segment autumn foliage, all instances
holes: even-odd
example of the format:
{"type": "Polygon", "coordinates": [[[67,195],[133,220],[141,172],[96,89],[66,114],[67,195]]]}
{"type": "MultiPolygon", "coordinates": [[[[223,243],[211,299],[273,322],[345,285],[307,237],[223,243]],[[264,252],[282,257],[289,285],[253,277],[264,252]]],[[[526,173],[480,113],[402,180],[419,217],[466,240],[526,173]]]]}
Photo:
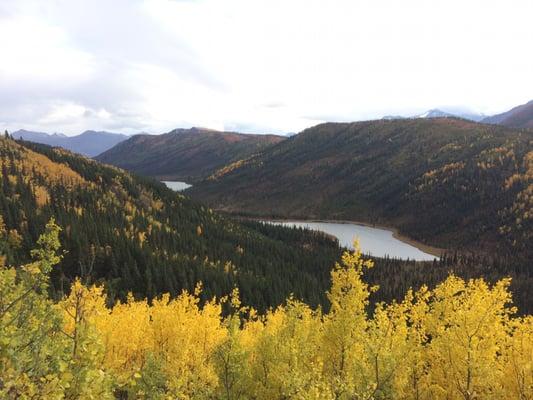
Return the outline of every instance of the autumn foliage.
{"type": "MultiPolygon", "coordinates": [[[[126,302],[107,308],[105,294],[100,286],[84,286],[78,279],[72,286],[69,296],[55,304],[47,298],[48,273],[59,260],[59,227],[51,220],[32,254],[34,262],[17,268],[4,266],[0,267],[0,399],[87,399],[92,398],[161,399],[530,399],[533,395],[533,320],[532,316],[514,317],[507,279],[490,286],[481,279],[467,281],[451,276],[432,290],[426,287],[406,293],[404,301],[378,305],[371,316],[367,311],[369,295],[378,288],[369,286],[363,279],[365,269],[373,267],[372,262],[363,259],[360,252],[346,252],[331,273],[330,312],[315,310],[291,297],[286,304],[261,315],[240,303],[238,289],[226,297],[200,304],[201,285],[192,293],[183,292],[177,299],[164,295],[151,303],[129,297],[126,302]]],[[[2,232],[3,253],[8,250],[6,232],[2,232]]]]}

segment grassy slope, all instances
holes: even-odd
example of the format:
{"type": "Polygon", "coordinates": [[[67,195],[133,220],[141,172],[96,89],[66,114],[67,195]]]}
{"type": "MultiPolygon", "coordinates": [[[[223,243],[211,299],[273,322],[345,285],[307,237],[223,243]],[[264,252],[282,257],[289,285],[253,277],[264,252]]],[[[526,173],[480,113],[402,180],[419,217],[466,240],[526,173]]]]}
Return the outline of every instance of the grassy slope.
{"type": "Polygon", "coordinates": [[[449,118],[323,124],[306,130],[233,167],[227,167],[212,179],[205,180],[188,191],[190,195],[218,209],[252,215],[359,220],[395,226],[410,237],[438,247],[471,248],[481,245],[492,251],[496,242],[509,251],[513,242],[522,252],[533,236],[531,209],[533,205],[533,133],[449,118]]]}
{"type": "Polygon", "coordinates": [[[284,137],[272,135],[250,135],[193,128],[191,129],[178,129],[164,135],[137,135],[96,157],[97,160],[124,168],[146,176],[152,176],[168,180],[180,180],[190,182],[206,177],[218,169],[229,163],[249,156],[260,151],[270,145],[282,141],[284,137]]]}

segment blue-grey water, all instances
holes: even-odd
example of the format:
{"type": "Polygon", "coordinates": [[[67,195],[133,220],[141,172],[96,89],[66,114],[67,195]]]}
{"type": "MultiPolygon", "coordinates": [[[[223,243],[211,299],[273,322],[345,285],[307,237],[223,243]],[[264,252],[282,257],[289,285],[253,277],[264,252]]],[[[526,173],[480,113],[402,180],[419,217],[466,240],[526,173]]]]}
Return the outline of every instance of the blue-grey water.
{"type": "Polygon", "coordinates": [[[166,186],[173,190],[177,191],[181,191],[193,186],[184,182],[174,181],[162,181],[166,186]]]}
{"type": "Polygon", "coordinates": [[[358,239],[362,251],[367,254],[378,257],[390,257],[415,260],[419,261],[430,260],[437,258],[436,256],[426,253],[411,245],[403,242],[393,237],[393,232],[389,230],[371,227],[350,223],[314,222],[290,221],[268,221],[272,223],[287,226],[292,226],[306,228],[321,231],[331,235],[337,237],[341,246],[353,249],[353,243],[354,239],[358,239]]]}

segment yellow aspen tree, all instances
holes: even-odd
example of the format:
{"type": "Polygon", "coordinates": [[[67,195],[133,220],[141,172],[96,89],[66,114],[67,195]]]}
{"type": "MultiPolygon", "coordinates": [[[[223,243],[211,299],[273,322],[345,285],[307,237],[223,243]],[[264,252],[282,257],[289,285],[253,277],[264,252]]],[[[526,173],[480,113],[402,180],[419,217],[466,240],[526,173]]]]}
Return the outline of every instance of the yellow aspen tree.
{"type": "Polygon", "coordinates": [[[243,330],[251,336],[250,356],[249,360],[252,373],[252,381],[249,389],[250,397],[260,399],[306,398],[310,398],[310,394],[321,381],[321,359],[318,354],[321,329],[320,313],[313,311],[305,304],[290,298],[285,306],[269,312],[257,322],[248,323],[243,330]]]}
{"type": "Polygon", "coordinates": [[[332,285],[328,295],[331,306],[329,313],[324,316],[324,325],[322,342],[325,378],[335,398],[341,399],[359,397],[373,388],[360,380],[361,370],[364,366],[364,339],[368,325],[366,310],[370,293],[373,289],[361,279],[365,268],[371,268],[374,264],[369,260],[363,259],[357,243],[355,243],[356,250],[352,252],[345,252],[342,257],[341,264],[337,263],[331,273],[332,279],[332,285]]]}
{"type": "Polygon", "coordinates": [[[202,287],[198,286],[194,294],[184,292],[177,298],[171,301],[167,295],[158,300],[154,301],[151,311],[151,321],[153,337],[153,353],[157,359],[162,360],[165,373],[168,377],[168,389],[170,394],[179,398],[187,398],[196,399],[207,398],[212,395],[218,384],[218,379],[213,360],[216,350],[226,338],[226,330],[222,324],[221,317],[221,305],[214,301],[206,302],[203,307],[199,307],[199,294],[202,287]]]}
{"type": "Polygon", "coordinates": [[[246,313],[246,308],[242,307],[240,302],[238,289],[234,289],[229,299],[231,310],[230,314],[224,321],[224,325],[227,335],[215,350],[214,355],[214,359],[219,380],[218,390],[216,398],[227,400],[236,400],[245,398],[245,393],[250,385],[251,377],[251,372],[247,364],[248,355],[247,350],[243,345],[242,330],[240,329],[242,316],[246,313]]]}
{"type": "Polygon", "coordinates": [[[69,369],[66,373],[69,384],[65,391],[65,399],[90,399],[96,397],[103,399],[112,399],[111,377],[106,373],[103,362],[104,349],[100,334],[96,329],[96,319],[101,315],[108,314],[102,288],[94,286],[88,288],[82,285],[78,278],[71,287],[70,295],[57,305],[64,315],[64,326],[63,333],[68,339],[70,346],[69,359],[69,369]]]}
{"type": "Polygon", "coordinates": [[[358,376],[359,396],[364,399],[383,399],[398,398],[402,388],[406,383],[407,362],[410,350],[408,346],[408,316],[409,302],[393,303],[389,305],[378,304],[374,313],[373,318],[369,319],[367,331],[360,339],[364,344],[364,355],[358,364],[358,376]]]}
{"type": "Polygon", "coordinates": [[[497,399],[504,398],[501,383],[504,367],[500,353],[505,344],[505,340],[508,333],[509,318],[514,309],[506,307],[510,301],[510,294],[508,290],[509,280],[505,279],[491,287],[481,279],[466,281],[451,275],[446,281],[436,287],[431,298],[429,311],[425,323],[429,340],[426,346],[426,353],[430,374],[430,389],[429,398],[440,399],[497,399]]]}
{"type": "Polygon", "coordinates": [[[148,362],[150,353],[153,348],[153,336],[150,323],[150,308],[146,301],[135,301],[130,294],[125,303],[118,303],[107,313],[101,313],[97,315],[94,321],[96,328],[100,335],[104,348],[103,362],[105,367],[113,376],[115,385],[118,391],[123,391],[134,395],[138,395],[137,379],[141,377],[140,373],[148,362]]]}
{"type": "Polygon", "coordinates": [[[503,391],[507,397],[522,400],[529,400],[533,399],[533,316],[528,316],[511,320],[509,328],[509,333],[506,337],[505,345],[502,350],[503,364],[504,362],[503,370],[502,383],[503,391]]]}
{"type": "Polygon", "coordinates": [[[47,296],[48,276],[52,269],[60,260],[57,251],[60,246],[58,237],[60,229],[52,219],[46,226],[45,231],[36,242],[38,247],[31,252],[34,259],[31,263],[18,267],[0,266],[0,399],[28,399],[32,398],[61,399],[69,381],[65,379],[65,372],[69,369],[65,360],[68,356],[68,346],[61,333],[62,322],[61,316],[47,296]]]}

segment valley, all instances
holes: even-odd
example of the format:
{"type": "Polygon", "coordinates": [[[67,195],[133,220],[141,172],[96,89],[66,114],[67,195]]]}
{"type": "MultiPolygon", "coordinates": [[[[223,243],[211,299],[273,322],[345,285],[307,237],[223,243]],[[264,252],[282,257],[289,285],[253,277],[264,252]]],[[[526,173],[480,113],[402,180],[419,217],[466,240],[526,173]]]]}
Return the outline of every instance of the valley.
{"type": "Polygon", "coordinates": [[[427,245],[452,250],[519,253],[527,258],[532,250],[526,244],[533,238],[529,214],[532,204],[528,192],[532,190],[531,168],[533,132],[483,124],[451,118],[357,122],[318,125],[273,146],[256,155],[224,168],[184,192],[218,210],[245,216],[289,219],[348,220],[395,227],[403,235],[427,245]]]}
{"type": "Polygon", "coordinates": [[[200,0],[70,1],[0,0],[0,258],[0,400],[533,400],[533,56],[532,1],[286,1],[200,0]]]}
{"type": "MultiPolygon", "coordinates": [[[[422,282],[431,285],[442,279],[452,270],[462,278],[482,277],[494,281],[504,276],[514,276],[512,285],[516,301],[527,313],[533,306],[529,298],[533,277],[530,262],[533,230],[531,224],[532,197],[528,194],[533,190],[533,131],[474,122],[452,117],[428,118],[322,124],[265,146],[257,152],[219,167],[209,167],[210,172],[186,181],[194,184],[180,192],[230,218],[246,224],[258,220],[295,221],[301,223],[298,233],[306,232],[305,226],[316,223],[336,224],[337,230],[320,229],[348,248],[360,227],[348,228],[343,222],[388,229],[372,252],[381,256],[387,254],[405,259],[386,260],[375,257],[376,264],[386,267],[371,271],[367,278],[383,287],[378,298],[387,300],[397,298],[399,293],[411,286],[417,287],[422,282]],[[399,239],[400,247],[409,244],[411,251],[391,254],[391,240],[399,239]],[[406,261],[406,257],[429,261],[406,261]],[[438,262],[432,261],[434,256],[442,256],[438,262]]],[[[209,141],[201,131],[196,131],[201,142],[191,163],[200,162],[213,153],[213,145],[224,138],[224,133],[211,131],[209,141]]],[[[172,137],[177,141],[190,141],[193,132],[181,131],[172,137]]],[[[134,153],[143,151],[142,145],[134,145],[134,153]]],[[[158,177],[162,170],[154,169],[151,175],[158,177]]],[[[112,148],[108,161],[114,163],[112,148]]],[[[226,146],[236,146],[226,141],[226,146]]],[[[153,153],[147,149],[147,156],[153,153]]]]}

